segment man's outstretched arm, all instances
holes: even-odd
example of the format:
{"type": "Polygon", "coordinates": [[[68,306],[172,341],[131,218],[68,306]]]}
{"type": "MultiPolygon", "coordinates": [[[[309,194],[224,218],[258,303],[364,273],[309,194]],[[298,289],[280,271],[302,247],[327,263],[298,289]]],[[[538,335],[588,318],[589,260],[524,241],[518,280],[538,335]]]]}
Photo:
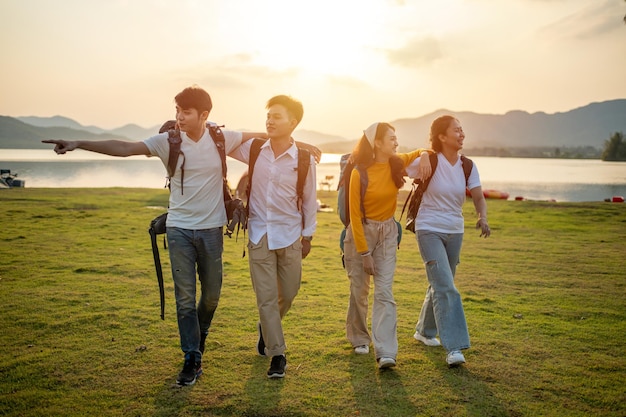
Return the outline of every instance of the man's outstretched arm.
{"type": "Polygon", "coordinates": [[[54,151],[58,154],[62,154],[77,149],[81,149],[89,151],[113,156],[124,157],[135,155],[151,155],[149,150],[144,142],[136,142],[115,140],[97,141],[69,141],[52,139],[41,141],[45,143],[55,144],[54,151]]]}

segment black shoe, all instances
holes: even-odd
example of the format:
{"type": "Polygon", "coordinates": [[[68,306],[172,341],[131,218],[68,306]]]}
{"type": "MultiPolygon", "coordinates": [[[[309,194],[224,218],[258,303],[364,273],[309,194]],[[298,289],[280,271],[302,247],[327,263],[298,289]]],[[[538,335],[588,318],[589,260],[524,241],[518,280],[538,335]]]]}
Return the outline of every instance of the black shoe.
{"type": "Polygon", "coordinates": [[[176,383],[181,386],[193,385],[198,377],[202,374],[202,370],[201,361],[195,361],[195,356],[191,356],[190,358],[185,360],[184,365],[182,370],[179,374],[177,378],[176,383]]]}
{"type": "Polygon", "coordinates": [[[272,356],[271,364],[269,369],[267,373],[268,378],[283,378],[285,375],[285,370],[287,365],[286,357],[283,355],[272,356]]]}
{"type": "Polygon", "coordinates": [[[201,333],[200,343],[199,345],[199,349],[202,354],[204,354],[206,340],[208,335],[208,331],[207,333],[201,333]]]}
{"type": "Polygon", "coordinates": [[[260,356],[266,356],[265,353],[265,345],[262,332],[261,324],[259,322],[258,324],[258,329],[259,337],[257,345],[257,351],[260,356]]]}

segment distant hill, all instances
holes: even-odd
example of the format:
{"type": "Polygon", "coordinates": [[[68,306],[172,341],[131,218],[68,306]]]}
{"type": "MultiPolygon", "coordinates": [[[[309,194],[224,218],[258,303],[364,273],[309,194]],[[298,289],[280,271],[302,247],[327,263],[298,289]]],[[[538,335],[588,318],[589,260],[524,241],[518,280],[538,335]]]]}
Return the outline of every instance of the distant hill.
{"type": "Polygon", "coordinates": [[[17,119],[27,124],[39,127],[66,127],[78,130],[84,130],[93,133],[99,134],[105,132],[105,130],[94,126],[84,126],[69,118],[57,115],[52,117],[41,117],[35,116],[17,117],[17,119]]]}
{"type": "Polygon", "coordinates": [[[573,147],[584,146],[603,147],[605,141],[609,139],[613,133],[619,131],[626,132],[626,98],[590,104],[567,112],[551,114],[540,112],[531,114],[523,111],[511,111],[503,115],[478,114],[471,112],[457,112],[443,109],[414,119],[400,119],[389,122],[394,126],[401,145],[412,148],[425,146],[428,142],[429,126],[435,118],[445,114],[453,115],[460,120],[466,135],[465,147],[553,147],[562,146],[573,147]]]}
{"type": "MultiPolygon", "coordinates": [[[[5,116],[0,116],[0,148],[11,149],[11,148],[28,149],[48,148],[49,146],[39,143],[44,139],[93,140],[113,139],[130,140],[143,140],[158,133],[160,125],[156,125],[150,128],[143,128],[135,124],[129,124],[119,128],[108,131],[94,126],[84,126],[73,120],[62,116],[46,117],[39,117],[33,116],[13,118],[5,116]]],[[[305,130],[297,130],[293,136],[298,140],[319,146],[323,143],[334,141],[346,141],[343,137],[305,130]]]]}
{"type": "Polygon", "coordinates": [[[341,136],[326,134],[308,130],[296,130],[293,134],[294,140],[305,142],[317,146],[327,143],[336,142],[346,142],[347,140],[341,136]]]}
{"type": "Polygon", "coordinates": [[[143,140],[157,133],[160,125],[147,128],[143,128],[135,124],[130,124],[111,130],[107,130],[94,126],[85,126],[71,119],[62,116],[44,117],[29,116],[27,117],[17,117],[18,120],[31,125],[41,127],[66,127],[78,130],[82,130],[96,134],[107,133],[112,134],[132,140],[143,140]]]}
{"type": "Polygon", "coordinates": [[[48,139],[89,140],[128,139],[119,135],[108,133],[93,133],[83,130],[79,130],[67,127],[41,127],[28,124],[14,118],[4,116],[0,116],[0,148],[11,149],[37,149],[48,148],[51,146],[41,143],[41,140],[48,139]]]}
{"type": "MultiPolygon", "coordinates": [[[[502,115],[459,112],[443,109],[419,117],[389,121],[395,128],[402,150],[427,146],[430,125],[435,118],[444,114],[450,114],[460,119],[467,136],[465,150],[484,148],[537,148],[556,147],[575,148],[589,147],[601,149],[614,132],[626,132],[626,99],[618,99],[591,104],[562,113],[549,114],[541,112],[531,113],[515,110],[502,115]]],[[[106,130],[93,126],[84,126],[73,120],[62,116],[46,117],[31,116],[15,118],[0,115],[0,148],[47,148],[39,141],[49,138],[92,140],[109,139],[142,140],[157,133],[161,124],[146,129],[132,123],[113,130],[106,130]]],[[[337,153],[351,152],[358,138],[348,139],[335,135],[307,130],[296,130],[294,138],[320,147],[324,152],[337,153]]]]}

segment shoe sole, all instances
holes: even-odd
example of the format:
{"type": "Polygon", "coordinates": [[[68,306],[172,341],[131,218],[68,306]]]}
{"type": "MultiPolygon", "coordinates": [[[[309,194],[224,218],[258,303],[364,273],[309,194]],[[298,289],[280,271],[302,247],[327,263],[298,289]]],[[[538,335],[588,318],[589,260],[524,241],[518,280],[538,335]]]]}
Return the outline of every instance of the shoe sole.
{"type": "Polygon", "coordinates": [[[448,363],[448,366],[451,368],[460,366],[467,362],[464,361],[464,360],[460,361],[457,361],[452,363],[448,363]]]}
{"type": "Polygon", "coordinates": [[[203,370],[201,369],[200,369],[196,372],[196,377],[191,382],[181,383],[178,379],[176,382],[177,385],[182,387],[183,386],[187,386],[194,385],[198,378],[203,374],[203,370]]]}
{"type": "Polygon", "coordinates": [[[441,346],[441,343],[435,339],[432,341],[426,338],[420,338],[420,336],[422,336],[417,333],[413,335],[414,339],[429,347],[436,347],[441,346]]]}
{"type": "Polygon", "coordinates": [[[268,372],[267,376],[269,379],[273,379],[284,378],[286,373],[287,365],[285,365],[285,371],[281,372],[283,373],[276,372],[269,374],[268,372]]]}
{"type": "Polygon", "coordinates": [[[396,362],[392,362],[390,361],[388,362],[380,363],[379,365],[379,369],[386,369],[391,368],[396,366],[396,362]]]}
{"type": "Polygon", "coordinates": [[[196,380],[195,378],[193,381],[181,383],[181,382],[177,380],[176,383],[177,385],[182,387],[186,386],[190,386],[195,384],[196,380]]]}

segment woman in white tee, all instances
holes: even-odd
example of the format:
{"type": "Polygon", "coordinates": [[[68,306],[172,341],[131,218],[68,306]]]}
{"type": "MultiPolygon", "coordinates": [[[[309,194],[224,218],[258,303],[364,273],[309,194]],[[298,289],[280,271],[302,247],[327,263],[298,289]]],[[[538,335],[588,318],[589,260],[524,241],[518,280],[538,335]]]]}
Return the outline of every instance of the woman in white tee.
{"type": "MultiPolygon", "coordinates": [[[[416,235],[420,252],[425,266],[429,284],[417,324],[414,338],[428,346],[436,346],[443,345],[447,352],[446,360],[449,366],[457,366],[466,362],[461,350],[470,348],[470,340],[460,294],[454,284],[454,277],[459,258],[464,232],[464,221],[462,209],[466,196],[466,188],[469,188],[478,217],[477,228],[481,230],[481,236],[489,237],[490,230],[487,220],[487,210],[477,169],[474,164],[466,181],[460,154],[465,137],[461,124],[456,118],[447,115],[437,118],[431,125],[430,137],[431,147],[437,154],[438,161],[429,185],[424,194],[416,219],[416,235]],[[435,339],[438,334],[441,341],[435,339]]],[[[409,176],[416,177],[420,159],[416,159],[407,169],[409,176]]]]}

